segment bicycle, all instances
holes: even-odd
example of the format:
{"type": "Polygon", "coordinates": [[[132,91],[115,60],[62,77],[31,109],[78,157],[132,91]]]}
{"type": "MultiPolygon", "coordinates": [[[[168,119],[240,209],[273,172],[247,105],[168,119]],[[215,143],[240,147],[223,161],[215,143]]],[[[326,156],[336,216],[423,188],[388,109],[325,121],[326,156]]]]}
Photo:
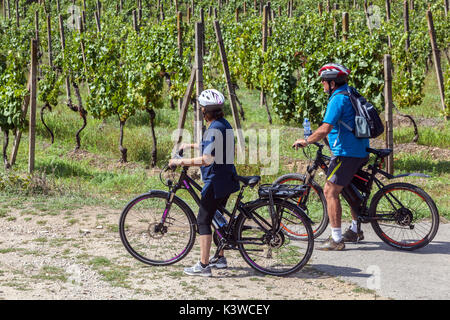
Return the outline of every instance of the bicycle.
{"type": "MultiPolygon", "coordinates": [[[[213,223],[215,237],[218,244],[216,255],[223,249],[238,250],[245,261],[254,269],[265,274],[277,276],[286,276],[303,268],[310,259],[314,245],[314,240],[309,218],[303,211],[289,200],[303,192],[303,186],[283,186],[261,185],[258,190],[259,199],[243,203],[243,194],[246,187],[254,188],[262,179],[258,176],[235,176],[242,184],[232,212],[221,206],[218,211],[228,217],[228,223],[221,228],[213,223]],[[301,239],[291,236],[286,231],[291,229],[306,235],[301,239]]],[[[190,206],[175,193],[180,190],[186,190],[198,206],[201,200],[195,190],[203,190],[188,174],[188,167],[182,167],[181,173],[178,179],[163,179],[163,173],[172,170],[166,166],[160,176],[162,182],[168,187],[168,191],[152,190],[136,197],[126,205],[120,217],[119,226],[120,237],[127,251],[136,259],[146,264],[154,266],[166,266],[180,261],[188,254],[194,245],[197,229],[196,219],[190,206]]]]}
{"type": "MultiPolygon", "coordinates": [[[[392,153],[392,149],[377,149],[367,148],[368,152],[375,155],[373,163],[368,165],[366,171],[361,167],[354,176],[349,186],[345,187],[341,194],[346,201],[358,214],[358,233],[362,223],[371,223],[372,227],[379,238],[392,247],[404,250],[415,250],[423,247],[432,241],[438,231],[439,223],[439,217],[438,210],[432,198],[422,189],[412,184],[400,182],[384,185],[375,175],[380,174],[390,180],[407,176],[430,177],[420,173],[407,173],[394,176],[381,169],[385,157],[392,153]],[[379,190],[370,198],[374,182],[379,190]]],[[[297,199],[296,204],[306,212],[312,221],[314,235],[315,239],[322,234],[328,225],[328,216],[326,208],[326,202],[322,189],[314,180],[315,173],[320,168],[326,173],[328,169],[328,165],[331,158],[322,152],[324,145],[317,142],[313,144],[318,147],[315,158],[307,168],[306,174],[290,173],[277,178],[274,184],[292,183],[296,181],[299,185],[304,185],[304,193],[297,199]],[[310,202],[311,193],[320,200],[315,203],[310,202]],[[307,207],[314,206],[315,211],[311,212],[307,207]]],[[[293,232],[289,233],[300,238],[304,235],[293,232]]]]}

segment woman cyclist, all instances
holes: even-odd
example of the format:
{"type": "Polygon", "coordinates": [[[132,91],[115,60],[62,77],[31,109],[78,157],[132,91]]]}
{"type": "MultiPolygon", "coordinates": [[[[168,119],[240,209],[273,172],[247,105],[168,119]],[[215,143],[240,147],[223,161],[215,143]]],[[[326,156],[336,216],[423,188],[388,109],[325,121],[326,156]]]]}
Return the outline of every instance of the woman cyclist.
{"type": "Polygon", "coordinates": [[[200,247],[201,258],[193,267],[185,268],[184,272],[189,275],[206,276],[212,276],[211,267],[224,268],[228,266],[222,250],[218,257],[209,258],[212,239],[212,233],[211,226],[213,217],[219,206],[225,206],[230,194],[239,190],[239,182],[233,178],[237,175],[234,163],[234,137],[232,128],[228,121],[224,118],[223,108],[225,99],[222,93],[214,89],[209,89],[202,92],[198,99],[204,119],[206,120],[208,128],[205,132],[200,146],[196,144],[183,144],[180,149],[193,148],[201,148],[201,156],[196,158],[182,159],[171,159],[168,166],[200,166],[202,177],[204,184],[201,194],[200,206],[197,219],[200,247]]]}

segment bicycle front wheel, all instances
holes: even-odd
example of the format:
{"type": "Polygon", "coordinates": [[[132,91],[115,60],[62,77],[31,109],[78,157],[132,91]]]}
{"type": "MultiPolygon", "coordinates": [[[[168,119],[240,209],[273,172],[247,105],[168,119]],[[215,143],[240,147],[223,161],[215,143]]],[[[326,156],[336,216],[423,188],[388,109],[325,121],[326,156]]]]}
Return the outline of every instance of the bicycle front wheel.
{"type": "Polygon", "coordinates": [[[382,188],[373,197],[369,210],[369,215],[374,219],[371,223],[375,232],[384,242],[393,247],[404,250],[414,250],[423,247],[433,240],[437,232],[439,224],[439,217],[437,208],[433,200],[425,191],[418,187],[407,183],[393,183],[382,188]]]}
{"type": "Polygon", "coordinates": [[[309,220],[302,210],[292,203],[284,201],[280,199],[274,199],[276,213],[281,218],[281,222],[276,233],[272,233],[272,222],[270,217],[269,204],[268,200],[260,200],[245,213],[240,214],[236,225],[237,235],[236,237],[240,252],[245,261],[254,269],[265,274],[277,276],[285,276],[298,271],[306,265],[310,258],[314,247],[314,239],[312,230],[309,220]],[[289,228],[297,233],[306,235],[301,238],[291,235],[285,232],[285,228],[289,228]]]}
{"type": "MultiPolygon", "coordinates": [[[[309,188],[299,198],[295,199],[297,204],[308,216],[310,218],[314,235],[314,239],[318,237],[325,231],[329,221],[326,201],[322,188],[313,180],[308,186],[309,188]],[[305,197],[307,197],[306,202],[301,200],[305,197]]],[[[293,184],[304,185],[306,177],[302,174],[293,173],[291,174],[286,174],[276,179],[274,184],[293,184]]],[[[305,234],[299,234],[292,230],[286,229],[285,231],[291,235],[289,236],[296,236],[300,238],[305,237],[305,234]]]]}
{"type": "Polygon", "coordinates": [[[168,193],[163,191],[153,191],[139,196],[129,202],[122,212],[119,223],[119,230],[121,239],[126,249],[133,257],[142,262],[151,265],[169,265],[179,261],[189,253],[195,241],[196,221],[195,216],[185,202],[175,195],[169,207],[168,204],[168,193]]]}

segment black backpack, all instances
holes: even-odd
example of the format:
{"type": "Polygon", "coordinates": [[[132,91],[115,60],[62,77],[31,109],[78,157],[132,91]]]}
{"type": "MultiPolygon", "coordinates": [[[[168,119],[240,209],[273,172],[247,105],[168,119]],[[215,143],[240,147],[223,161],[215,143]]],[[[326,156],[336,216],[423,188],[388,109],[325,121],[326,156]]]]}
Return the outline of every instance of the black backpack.
{"type": "Polygon", "coordinates": [[[384,132],[384,126],[382,121],[379,116],[377,111],[374,106],[363,97],[356,89],[352,87],[348,87],[348,91],[342,91],[335,94],[341,94],[349,96],[354,110],[355,110],[355,129],[353,129],[344,122],[340,121],[341,124],[349,130],[353,132],[357,138],[376,138],[384,132]]]}

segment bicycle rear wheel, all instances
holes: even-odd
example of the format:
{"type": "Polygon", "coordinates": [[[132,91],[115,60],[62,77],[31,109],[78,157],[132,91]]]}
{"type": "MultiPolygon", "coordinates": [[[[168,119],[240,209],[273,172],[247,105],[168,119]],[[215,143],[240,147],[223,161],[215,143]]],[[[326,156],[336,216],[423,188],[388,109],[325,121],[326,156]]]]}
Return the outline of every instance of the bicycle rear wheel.
{"type": "Polygon", "coordinates": [[[382,188],[373,197],[369,210],[369,216],[377,218],[371,222],[373,228],[375,232],[384,242],[393,247],[404,250],[414,250],[425,246],[432,241],[437,232],[439,224],[439,217],[437,208],[433,200],[425,191],[418,187],[407,183],[393,183],[382,188]]]}
{"type": "Polygon", "coordinates": [[[311,257],[314,245],[314,239],[312,229],[306,215],[294,204],[278,199],[274,199],[277,214],[282,217],[280,225],[276,234],[272,234],[272,224],[269,211],[269,201],[261,199],[246,213],[240,214],[236,226],[236,237],[240,252],[245,261],[254,269],[265,274],[277,276],[285,276],[297,271],[304,267],[311,257]],[[297,233],[306,235],[301,238],[285,233],[283,227],[290,228],[297,233]]]}
{"type": "MultiPolygon", "coordinates": [[[[295,200],[298,206],[307,214],[311,221],[311,225],[314,234],[314,238],[318,237],[325,231],[328,224],[329,218],[328,219],[326,200],[322,188],[314,181],[308,185],[310,188],[308,194],[304,194],[295,200]],[[307,196],[307,200],[306,205],[301,204],[302,197],[304,197],[307,196]]],[[[293,173],[291,174],[287,174],[280,177],[275,180],[274,184],[293,184],[304,185],[306,177],[302,174],[293,173]]],[[[286,233],[289,233],[290,236],[296,236],[300,238],[304,238],[306,234],[299,234],[292,230],[285,229],[286,233]]]]}
{"type": "Polygon", "coordinates": [[[179,261],[185,257],[190,251],[195,241],[196,221],[191,209],[178,197],[174,196],[169,210],[167,206],[168,193],[163,191],[151,191],[151,192],[141,195],[129,202],[122,212],[119,223],[119,231],[122,242],[127,250],[133,257],[142,262],[151,265],[169,265],[179,261]]]}

